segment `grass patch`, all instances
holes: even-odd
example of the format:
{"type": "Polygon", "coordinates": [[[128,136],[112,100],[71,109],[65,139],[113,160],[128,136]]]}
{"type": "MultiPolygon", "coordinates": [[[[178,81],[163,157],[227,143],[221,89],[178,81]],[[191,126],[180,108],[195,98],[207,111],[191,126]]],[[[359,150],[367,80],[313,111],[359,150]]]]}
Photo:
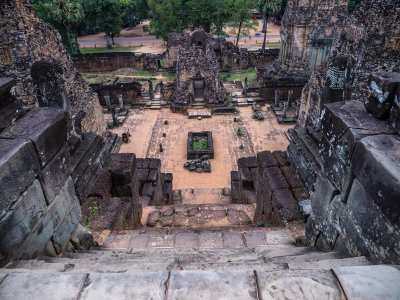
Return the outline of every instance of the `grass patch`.
{"type": "Polygon", "coordinates": [[[192,146],[193,150],[203,150],[208,148],[207,138],[195,138],[194,140],[193,138],[192,146]]]}
{"type": "Polygon", "coordinates": [[[95,214],[98,210],[99,208],[97,202],[93,202],[93,206],[90,210],[89,212],[89,216],[87,221],[85,225],[87,226],[85,227],[89,227],[93,218],[95,214]]]}
{"type": "Polygon", "coordinates": [[[228,72],[220,72],[220,77],[222,78],[226,78],[228,82],[229,81],[240,81],[244,82],[246,77],[248,78],[249,83],[255,81],[256,79],[256,71],[253,67],[252,69],[250,69],[235,73],[231,72],[230,73],[228,77],[228,72]]]}
{"type": "Polygon", "coordinates": [[[110,49],[106,47],[86,48],[80,48],[80,52],[83,54],[101,53],[116,52],[132,52],[136,49],[140,47],[141,46],[136,46],[124,47],[120,46],[118,47],[114,47],[110,49]]]}

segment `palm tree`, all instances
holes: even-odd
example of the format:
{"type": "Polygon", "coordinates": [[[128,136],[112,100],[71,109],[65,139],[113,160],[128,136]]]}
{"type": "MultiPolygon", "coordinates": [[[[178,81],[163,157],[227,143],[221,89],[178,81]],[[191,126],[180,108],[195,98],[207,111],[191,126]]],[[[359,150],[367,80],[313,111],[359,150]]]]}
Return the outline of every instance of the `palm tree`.
{"type": "Polygon", "coordinates": [[[56,0],[52,3],[53,5],[53,9],[52,11],[53,19],[59,24],[66,30],[68,40],[71,50],[71,54],[74,54],[74,50],[72,44],[70,36],[70,31],[72,26],[77,24],[84,19],[84,13],[83,8],[79,0],[56,0]]]}
{"type": "Polygon", "coordinates": [[[273,15],[277,13],[281,8],[282,4],[282,0],[258,0],[258,6],[261,13],[262,13],[264,26],[263,24],[264,37],[262,49],[263,52],[265,52],[266,43],[267,25],[268,18],[273,15]]]}

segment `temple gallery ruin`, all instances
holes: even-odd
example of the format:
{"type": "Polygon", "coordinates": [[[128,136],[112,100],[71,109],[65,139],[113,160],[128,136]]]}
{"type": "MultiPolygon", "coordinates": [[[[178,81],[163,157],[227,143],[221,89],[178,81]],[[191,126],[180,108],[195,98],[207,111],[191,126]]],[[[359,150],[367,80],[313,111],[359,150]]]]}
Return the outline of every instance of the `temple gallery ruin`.
{"type": "Polygon", "coordinates": [[[395,0],[362,0],[351,15],[347,12],[348,0],[289,0],[281,24],[281,48],[252,51],[236,46],[222,37],[199,31],[169,34],[166,50],[157,54],[124,52],[67,55],[56,30],[37,16],[28,0],[3,0],[0,9],[0,299],[400,299],[400,3],[395,0]],[[117,75],[126,70],[147,71],[149,76],[117,75]]]}

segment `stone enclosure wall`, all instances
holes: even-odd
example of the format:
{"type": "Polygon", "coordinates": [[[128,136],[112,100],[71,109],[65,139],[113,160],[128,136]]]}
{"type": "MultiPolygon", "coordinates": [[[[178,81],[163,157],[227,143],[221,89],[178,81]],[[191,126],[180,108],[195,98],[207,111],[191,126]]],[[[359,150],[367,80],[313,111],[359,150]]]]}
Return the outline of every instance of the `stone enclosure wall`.
{"type": "Polygon", "coordinates": [[[78,71],[83,73],[94,72],[111,72],[116,70],[129,68],[137,70],[146,70],[148,66],[151,72],[158,71],[161,67],[161,62],[164,55],[145,54],[137,55],[131,52],[122,52],[114,53],[109,53],[78,54],[72,56],[72,60],[78,71]]]}
{"type": "Polygon", "coordinates": [[[33,82],[30,73],[30,69],[33,63],[39,61],[47,61],[51,63],[56,63],[61,67],[65,81],[65,86],[66,94],[71,103],[72,115],[76,130],[81,131],[92,131],[98,133],[102,133],[105,129],[106,125],[102,116],[102,112],[96,95],[78,72],[74,68],[72,61],[65,51],[62,44],[61,39],[57,31],[38,17],[33,10],[28,0],[6,0],[1,2],[0,11],[0,41],[0,76],[12,78],[16,80],[16,86],[13,92],[17,99],[21,100],[26,106],[33,107],[37,104],[38,100],[33,82]]]}
{"type": "Polygon", "coordinates": [[[112,105],[119,105],[118,95],[122,95],[123,103],[133,105],[139,103],[141,100],[141,89],[142,85],[136,81],[121,83],[118,82],[107,85],[99,84],[90,84],[91,88],[98,94],[100,105],[106,106],[106,102],[104,96],[110,96],[110,100],[112,105]]]}

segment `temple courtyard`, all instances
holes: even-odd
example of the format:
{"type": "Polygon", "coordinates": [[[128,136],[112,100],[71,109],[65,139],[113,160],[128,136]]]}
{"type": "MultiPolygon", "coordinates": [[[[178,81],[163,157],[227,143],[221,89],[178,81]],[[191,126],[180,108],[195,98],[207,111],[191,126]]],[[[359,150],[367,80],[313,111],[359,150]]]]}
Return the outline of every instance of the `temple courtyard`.
{"type": "Polygon", "coordinates": [[[251,107],[240,107],[237,115],[232,114],[226,115],[214,115],[210,118],[197,119],[189,119],[187,115],[172,113],[170,109],[152,110],[142,110],[134,109],[130,111],[129,116],[122,126],[111,130],[119,135],[128,130],[131,135],[129,143],[122,144],[119,153],[135,153],[138,158],[157,158],[161,160],[161,173],[173,173],[173,188],[179,190],[190,189],[219,189],[231,186],[230,171],[237,171],[237,160],[241,157],[255,156],[257,152],[267,151],[285,150],[289,143],[285,132],[294,125],[283,125],[278,123],[271,109],[268,104],[261,109],[265,119],[260,121],[253,118],[253,112],[251,107]],[[212,131],[215,154],[214,159],[210,159],[211,165],[211,173],[203,173],[191,172],[183,167],[187,159],[187,139],[189,131],[212,131]],[[160,144],[162,144],[163,152],[160,152],[160,144]]]}

